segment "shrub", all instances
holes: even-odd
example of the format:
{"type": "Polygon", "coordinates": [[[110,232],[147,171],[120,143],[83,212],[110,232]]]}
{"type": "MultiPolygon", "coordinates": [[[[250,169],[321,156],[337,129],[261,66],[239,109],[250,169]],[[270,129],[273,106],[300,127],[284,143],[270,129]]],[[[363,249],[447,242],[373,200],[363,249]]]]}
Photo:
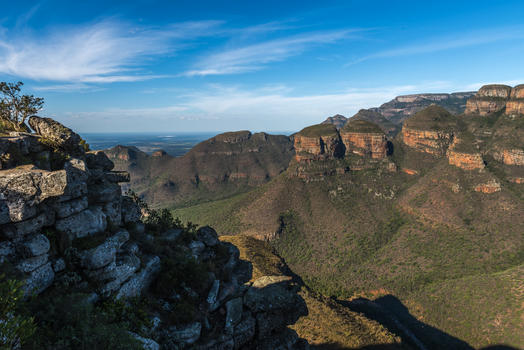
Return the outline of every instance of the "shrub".
{"type": "Polygon", "coordinates": [[[22,287],[24,283],[13,279],[6,279],[4,274],[0,278],[0,349],[12,349],[17,348],[33,335],[36,329],[33,318],[22,315],[19,312],[24,293],[22,287]]]}

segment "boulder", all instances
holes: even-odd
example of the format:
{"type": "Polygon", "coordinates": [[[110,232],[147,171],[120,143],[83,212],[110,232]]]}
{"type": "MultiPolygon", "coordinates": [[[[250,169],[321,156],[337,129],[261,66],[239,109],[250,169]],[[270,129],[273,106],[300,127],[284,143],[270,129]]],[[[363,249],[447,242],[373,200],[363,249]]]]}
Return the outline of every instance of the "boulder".
{"type": "Polygon", "coordinates": [[[239,350],[243,346],[249,342],[254,338],[256,330],[256,321],[250,312],[245,311],[242,316],[242,319],[240,323],[234,327],[233,335],[234,343],[234,348],[239,350]]]}
{"type": "Polygon", "coordinates": [[[159,350],[160,348],[159,344],[152,339],[148,338],[141,337],[141,336],[135,333],[130,332],[131,336],[140,342],[143,350],[159,350]]]}
{"type": "Polygon", "coordinates": [[[166,336],[172,343],[177,344],[183,344],[190,345],[196,342],[200,338],[202,326],[200,322],[195,322],[183,327],[170,327],[167,332],[166,336]]]}
{"type": "Polygon", "coordinates": [[[230,300],[225,304],[226,308],[226,317],[225,328],[226,332],[231,333],[236,325],[238,325],[241,320],[242,316],[243,302],[242,298],[238,297],[240,298],[235,298],[230,300]]]}
{"type": "Polygon", "coordinates": [[[54,272],[52,268],[52,264],[50,262],[46,264],[33,271],[30,275],[25,281],[24,287],[25,295],[29,295],[33,293],[38,294],[48,288],[52,283],[54,279],[54,272]]]}
{"type": "Polygon", "coordinates": [[[9,241],[3,241],[1,242],[0,243],[0,264],[4,263],[6,259],[8,259],[12,257],[15,253],[15,249],[13,244],[9,241]]]}
{"type": "Polygon", "coordinates": [[[110,237],[97,247],[80,253],[81,262],[81,266],[89,270],[93,270],[101,268],[109,264],[115,260],[117,251],[123,244],[129,240],[129,234],[126,230],[122,230],[110,237]]]}
{"type": "Polygon", "coordinates": [[[42,255],[22,260],[16,265],[16,267],[19,271],[27,273],[31,272],[35,270],[41,266],[47,263],[48,259],[48,254],[44,254],[42,255]]]}
{"type": "Polygon", "coordinates": [[[102,208],[107,217],[111,222],[114,225],[120,226],[122,221],[121,199],[121,197],[118,197],[117,199],[111,202],[105,203],[102,208]]]}
{"type": "Polygon", "coordinates": [[[142,215],[141,212],[140,208],[131,197],[126,196],[122,196],[122,219],[125,224],[130,223],[134,223],[140,221],[142,215]]]}
{"type": "Polygon", "coordinates": [[[68,217],[72,215],[80,212],[88,208],[88,200],[86,196],[81,198],[75,199],[69,201],[61,202],[56,203],[55,206],[56,216],[60,219],[68,217]]]}
{"type": "Polygon", "coordinates": [[[212,228],[208,226],[204,226],[204,227],[199,228],[197,232],[197,238],[204,243],[207,247],[212,247],[218,244],[219,243],[218,236],[215,230],[212,228]]]}
{"type": "Polygon", "coordinates": [[[15,240],[20,240],[23,236],[32,234],[38,232],[43,227],[51,224],[50,219],[45,212],[35,217],[28,220],[18,222],[4,227],[3,230],[4,235],[9,238],[15,240]]]}
{"type": "Polygon", "coordinates": [[[86,159],[87,165],[89,169],[100,169],[104,171],[110,171],[114,168],[114,164],[103,151],[92,151],[86,153],[86,159]]]}
{"type": "Polygon", "coordinates": [[[156,276],[160,270],[161,265],[160,262],[160,258],[157,256],[153,256],[144,258],[143,265],[142,269],[138,273],[134,275],[125,283],[122,286],[116,295],[117,299],[123,298],[134,297],[140,295],[142,291],[149,287],[149,286],[156,276]]]}
{"type": "Polygon", "coordinates": [[[92,275],[94,279],[105,282],[99,289],[100,294],[106,296],[113,292],[118,290],[120,286],[134,274],[140,267],[140,259],[134,255],[127,255],[118,257],[117,261],[112,263],[100,271],[92,271],[97,275],[92,275]]]}
{"type": "Polygon", "coordinates": [[[70,240],[83,237],[105,231],[107,224],[106,216],[100,207],[93,207],[63,219],[57,220],[55,228],[58,232],[69,235],[70,240]]]}
{"type": "Polygon", "coordinates": [[[31,257],[38,256],[44,254],[48,252],[50,248],[50,243],[47,237],[41,234],[37,234],[24,242],[20,244],[19,249],[22,255],[26,257],[31,257]]]}
{"type": "Polygon", "coordinates": [[[31,128],[44,139],[49,141],[54,146],[74,155],[80,155],[84,154],[84,149],[80,144],[82,140],[80,136],[62,124],[50,118],[42,118],[37,116],[33,116],[29,118],[28,122],[31,128]]]}
{"type": "Polygon", "coordinates": [[[121,188],[118,184],[112,183],[102,183],[100,184],[92,185],[88,187],[88,191],[89,201],[95,203],[106,203],[115,201],[120,200],[121,194],[121,188]]]}

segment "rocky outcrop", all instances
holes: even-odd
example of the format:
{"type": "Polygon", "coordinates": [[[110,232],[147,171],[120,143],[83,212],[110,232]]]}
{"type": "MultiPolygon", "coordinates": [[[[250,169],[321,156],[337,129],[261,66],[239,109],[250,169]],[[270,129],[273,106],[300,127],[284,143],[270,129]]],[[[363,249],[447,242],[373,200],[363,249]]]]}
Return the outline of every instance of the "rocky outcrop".
{"type": "Polygon", "coordinates": [[[298,162],[308,162],[316,160],[342,158],[345,152],[345,147],[335,126],[331,124],[318,124],[306,128],[302,130],[294,136],[295,158],[298,162]]]}
{"type": "MultiPolygon", "coordinates": [[[[88,296],[86,302],[92,303],[111,297],[118,299],[140,297],[147,291],[156,290],[150,295],[161,308],[148,311],[147,315],[151,320],[151,326],[130,334],[149,349],[242,349],[307,349],[307,343],[299,339],[296,333],[286,328],[308,312],[304,302],[297,294],[296,285],[290,280],[266,276],[250,283],[252,268],[249,262],[239,260],[239,250],[230,243],[220,242],[215,231],[208,226],[196,230],[182,227],[152,234],[141,220],[141,210],[132,198],[121,195],[119,182],[129,180],[128,174],[112,171],[114,165],[102,151],[79,153],[66,142],[62,142],[57,138],[46,147],[28,148],[26,153],[30,159],[34,152],[71,150],[61,169],[41,169],[32,164],[0,170],[0,262],[13,266],[17,276],[24,280],[25,295],[39,294],[49,289],[58,296],[64,293],[81,293],[88,296]],[[191,309],[191,320],[176,321],[182,299],[191,309]],[[200,267],[188,275],[184,268],[177,277],[165,278],[175,266],[200,267]],[[163,283],[171,283],[167,291],[163,283]]],[[[58,129],[70,136],[57,122],[45,119],[40,130],[46,134],[58,129]]],[[[15,141],[16,151],[43,135],[18,135],[23,139],[15,141]]],[[[33,125],[42,118],[33,117],[33,125]]],[[[236,142],[229,137],[227,142],[236,142]]]]}
{"type": "Polygon", "coordinates": [[[37,116],[33,116],[29,118],[28,122],[32,129],[43,138],[64,151],[73,155],[81,155],[84,153],[84,149],[81,144],[82,138],[70,129],[58,122],[50,118],[42,118],[37,116]]]}
{"type": "Polygon", "coordinates": [[[452,144],[447,151],[447,155],[449,164],[469,171],[474,170],[481,170],[485,168],[484,161],[481,154],[474,144],[474,136],[468,133],[463,133],[455,136],[452,144]]]}
{"type": "Polygon", "coordinates": [[[448,158],[449,164],[456,166],[465,170],[473,170],[484,169],[484,162],[480,153],[471,153],[459,152],[451,149],[448,153],[448,158]]]}
{"type": "Polygon", "coordinates": [[[402,129],[402,140],[404,144],[418,151],[440,156],[445,154],[448,148],[453,142],[457,121],[455,117],[441,107],[433,105],[417,113],[412,117],[406,120],[402,129]]]}
{"type": "Polygon", "coordinates": [[[481,87],[475,96],[469,99],[467,103],[465,114],[485,116],[504,110],[505,114],[515,116],[524,114],[524,85],[519,85],[512,88],[510,86],[502,85],[486,85],[481,87]]]}
{"type": "Polygon", "coordinates": [[[367,121],[351,119],[340,132],[341,139],[345,146],[347,154],[352,153],[360,156],[378,159],[382,159],[386,157],[387,153],[387,140],[385,135],[377,125],[367,121]]]}
{"type": "Polygon", "coordinates": [[[475,186],[474,190],[477,192],[486,193],[486,194],[490,194],[501,191],[501,186],[499,182],[495,180],[491,180],[486,183],[478,184],[480,185],[475,186]]]}
{"type": "Polygon", "coordinates": [[[336,115],[329,117],[324,121],[323,120],[322,124],[330,124],[334,125],[337,129],[341,129],[346,123],[348,120],[348,118],[347,118],[342,115],[338,114],[336,114],[336,115]]]}
{"type": "Polygon", "coordinates": [[[504,149],[494,152],[494,155],[493,153],[495,159],[507,165],[509,165],[524,166],[524,150],[520,149],[504,149]]]}

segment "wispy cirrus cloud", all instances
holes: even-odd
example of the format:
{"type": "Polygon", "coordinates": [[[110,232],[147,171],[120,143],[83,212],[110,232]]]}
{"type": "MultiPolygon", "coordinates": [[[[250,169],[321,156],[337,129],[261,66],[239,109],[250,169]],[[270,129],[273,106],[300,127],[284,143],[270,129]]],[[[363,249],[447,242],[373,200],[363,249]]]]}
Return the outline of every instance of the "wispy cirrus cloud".
{"type": "Polygon", "coordinates": [[[195,68],[184,73],[187,76],[195,76],[216,75],[233,74],[254,71],[264,68],[268,63],[281,61],[293,56],[299,55],[312,46],[326,44],[331,44],[343,39],[348,38],[356,30],[335,30],[326,32],[311,32],[298,35],[285,37],[223,50],[223,51],[209,55],[198,62],[195,66],[195,68]]]}
{"type": "Polygon", "coordinates": [[[6,32],[0,37],[0,72],[8,75],[40,81],[51,81],[75,83],[104,83],[137,81],[156,78],[161,76],[144,72],[142,67],[152,58],[175,51],[178,45],[182,45],[185,41],[212,34],[222,22],[212,21],[184,22],[160,28],[142,27],[110,19],[69,28],[57,28],[44,33],[21,31],[21,34],[6,32]]]}
{"type": "Polygon", "coordinates": [[[201,122],[205,120],[204,130],[223,130],[244,129],[274,131],[273,127],[283,130],[295,131],[308,125],[319,123],[327,117],[339,113],[349,117],[362,108],[378,106],[398,95],[421,92],[437,92],[451,90],[454,84],[444,81],[438,81],[417,85],[386,86],[379,88],[349,88],[345,90],[328,94],[296,95],[292,88],[284,85],[265,86],[257,89],[247,89],[243,86],[211,85],[196,92],[177,93],[179,100],[170,106],[132,109],[126,108],[114,108],[96,111],[76,113],[70,112],[57,117],[72,127],[87,131],[101,131],[94,129],[97,125],[103,125],[123,131],[137,131],[136,125],[141,125],[141,131],[176,131],[181,129],[187,131],[203,131],[203,126],[201,122]]]}
{"type": "Polygon", "coordinates": [[[434,38],[421,43],[414,44],[381,51],[368,55],[362,57],[348,63],[347,65],[352,65],[373,59],[416,55],[425,54],[455,49],[483,45],[499,41],[506,41],[511,40],[524,39],[524,29],[520,28],[497,28],[499,29],[486,30],[468,33],[459,34],[452,37],[434,38]]]}

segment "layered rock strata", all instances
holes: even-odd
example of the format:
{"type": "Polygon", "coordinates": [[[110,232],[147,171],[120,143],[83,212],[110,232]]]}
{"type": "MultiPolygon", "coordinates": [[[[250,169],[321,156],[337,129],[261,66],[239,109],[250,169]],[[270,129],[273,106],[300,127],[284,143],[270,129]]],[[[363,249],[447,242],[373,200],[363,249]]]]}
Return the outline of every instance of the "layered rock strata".
{"type": "Polygon", "coordinates": [[[435,105],[433,105],[417,113],[413,116],[406,120],[403,126],[401,134],[403,143],[408,146],[418,151],[436,155],[444,155],[454,139],[456,126],[456,118],[444,109],[435,105]]]}
{"type": "Polygon", "coordinates": [[[382,159],[386,157],[387,153],[387,140],[385,135],[377,125],[363,120],[350,120],[342,129],[340,133],[342,141],[346,148],[346,152],[369,157],[376,159],[382,159]]]}
{"type": "Polygon", "coordinates": [[[468,100],[465,113],[475,115],[486,116],[504,110],[507,115],[515,116],[524,114],[524,85],[519,85],[512,88],[510,86],[502,85],[485,85],[479,89],[476,95],[468,100]]]}
{"type": "Polygon", "coordinates": [[[318,124],[305,128],[294,136],[294,145],[296,153],[295,159],[299,162],[309,162],[315,160],[342,158],[345,152],[345,147],[335,126],[331,124],[318,124]]]}

